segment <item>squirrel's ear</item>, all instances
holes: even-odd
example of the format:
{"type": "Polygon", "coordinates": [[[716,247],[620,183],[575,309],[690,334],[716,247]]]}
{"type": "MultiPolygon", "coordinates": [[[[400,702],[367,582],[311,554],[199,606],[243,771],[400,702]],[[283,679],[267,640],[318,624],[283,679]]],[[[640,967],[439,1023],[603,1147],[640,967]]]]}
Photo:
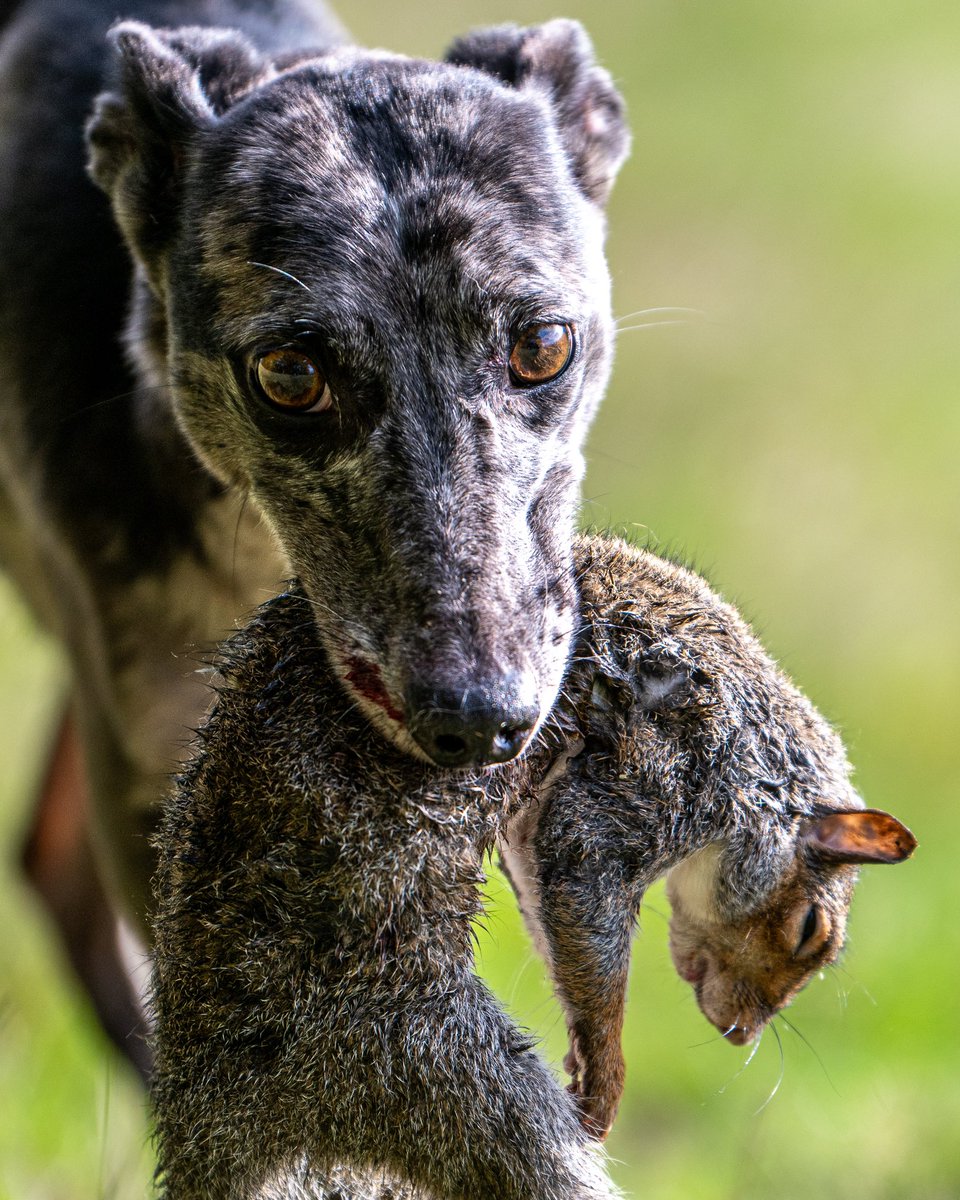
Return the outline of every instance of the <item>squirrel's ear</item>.
{"type": "Polygon", "coordinates": [[[606,200],[615,177],[629,149],[629,136],[625,121],[623,100],[606,71],[597,65],[590,40],[579,22],[558,18],[531,28],[508,25],[476,31],[454,42],[446,56],[448,62],[481,70],[516,88],[536,88],[544,93],[554,112],[559,133],[578,184],[591,201],[602,205],[606,200]]]}
{"type": "Polygon", "coordinates": [[[114,26],[109,36],[118,55],[116,88],[99,96],[87,127],[88,169],[95,182],[109,195],[119,224],[133,252],[150,273],[151,260],[172,227],[181,164],[190,139],[216,123],[219,115],[273,71],[240,34],[230,31],[193,28],[160,31],[138,22],[126,21],[114,26]]]}
{"type": "Polygon", "coordinates": [[[637,698],[642,708],[654,711],[661,711],[680,707],[690,700],[695,690],[689,667],[667,652],[655,648],[636,664],[635,683],[637,698]]]}
{"type": "Polygon", "coordinates": [[[879,810],[865,809],[833,813],[810,822],[801,831],[802,842],[808,852],[817,857],[840,863],[899,863],[910,857],[917,845],[916,839],[907,827],[888,813],[879,810]]]}

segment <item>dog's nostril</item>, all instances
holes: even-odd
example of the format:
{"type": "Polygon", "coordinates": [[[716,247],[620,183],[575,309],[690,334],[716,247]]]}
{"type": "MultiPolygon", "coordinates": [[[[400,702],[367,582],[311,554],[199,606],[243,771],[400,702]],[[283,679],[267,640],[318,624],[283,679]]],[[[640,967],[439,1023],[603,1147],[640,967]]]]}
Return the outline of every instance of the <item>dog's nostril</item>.
{"type": "Polygon", "coordinates": [[[435,739],[436,747],[446,756],[457,756],[466,754],[468,749],[466,740],[464,738],[449,734],[438,734],[435,739]]]}
{"type": "Polygon", "coordinates": [[[532,720],[522,724],[508,725],[503,725],[494,738],[494,745],[496,749],[513,754],[517,753],[521,745],[535,723],[536,717],[532,720]]]}

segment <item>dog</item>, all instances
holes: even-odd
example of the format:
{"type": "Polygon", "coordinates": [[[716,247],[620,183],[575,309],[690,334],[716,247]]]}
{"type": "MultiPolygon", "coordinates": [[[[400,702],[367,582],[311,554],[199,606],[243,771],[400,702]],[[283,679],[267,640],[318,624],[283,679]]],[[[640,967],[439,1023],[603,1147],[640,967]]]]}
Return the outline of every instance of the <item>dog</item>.
{"type": "Polygon", "coordinates": [[[70,956],[114,1040],[147,1070],[113,916],[117,908],[145,940],[156,804],[209,700],[198,660],[291,571],[303,580],[320,637],[337,675],[367,719],[404,751],[447,767],[509,761],[528,743],[556,697],[575,620],[571,548],[584,436],[609,376],[612,340],[608,274],[603,254],[604,204],[628,145],[622,102],[579,25],[568,21],[478,31],[455,42],[442,63],[356,49],[327,11],[301,0],[133,0],[119,25],[105,0],[25,1],[6,15],[0,60],[0,556],[42,623],[65,647],[73,682],[24,854],[28,874],[60,924],[70,956]]]}

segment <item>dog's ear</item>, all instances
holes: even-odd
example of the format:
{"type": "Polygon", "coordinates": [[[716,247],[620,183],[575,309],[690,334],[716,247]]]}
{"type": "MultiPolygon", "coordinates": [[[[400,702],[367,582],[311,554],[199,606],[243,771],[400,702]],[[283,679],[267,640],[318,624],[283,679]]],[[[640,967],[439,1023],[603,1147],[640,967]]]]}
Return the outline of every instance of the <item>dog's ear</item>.
{"type": "Polygon", "coordinates": [[[534,27],[501,26],[475,32],[453,43],[446,56],[448,62],[485,71],[513,87],[539,89],[546,95],[554,111],[558,130],[575,176],[584,193],[597,204],[605,203],[617,172],[628,152],[629,140],[622,99],[606,71],[597,66],[592,45],[581,25],[573,20],[559,19],[534,27]]]}
{"type": "Polygon", "coordinates": [[[100,95],[87,126],[88,166],[92,178],[111,197],[118,222],[132,250],[152,280],[154,259],[172,230],[182,165],[192,139],[215,124],[223,112],[273,72],[241,35],[232,31],[191,28],[159,31],[137,22],[121,22],[109,33],[118,55],[117,88],[100,95]]]}

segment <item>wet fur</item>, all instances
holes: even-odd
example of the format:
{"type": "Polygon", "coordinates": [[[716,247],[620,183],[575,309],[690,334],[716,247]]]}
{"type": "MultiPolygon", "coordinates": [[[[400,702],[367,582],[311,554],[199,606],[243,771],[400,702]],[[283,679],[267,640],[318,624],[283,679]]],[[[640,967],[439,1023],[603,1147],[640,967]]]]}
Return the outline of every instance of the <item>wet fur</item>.
{"type": "Polygon", "coordinates": [[[501,841],[501,853],[534,936],[544,948],[570,1031],[571,1049],[567,1062],[588,1128],[601,1137],[611,1128],[622,1091],[625,1070],[620,1044],[632,932],[645,889],[665,873],[673,906],[670,937],[676,967],[694,985],[704,1014],[736,1043],[751,1039],[819,968],[839,955],[858,862],[903,860],[915,845],[911,834],[889,815],[864,812],[841,741],[836,733],[763,650],[739,614],[716,595],[702,578],[681,567],[614,541],[583,540],[577,554],[583,627],[545,743],[552,737],[568,756],[560,773],[513,821],[501,841]],[[875,848],[825,850],[817,835],[852,811],[851,822],[881,835],[875,848]],[[801,958],[795,954],[803,914],[815,903],[829,916],[831,934],[801,958]]]}
{"type": "Polygon", "coordinates": [[[363,715],[346,698],[317,639],[309,601],[298,591],[267,605],[246,631],[228,643],[217,704],[202,733],[200,753],[166,812],[161,831],[155,938],[156,1073],[153,1085],[162,1194],[170,1200],[210,1200],[278,1193],[301,1200],[326,1185],[326,1172],[341,1160],[362,1171],[383,1168],[442,1200],[597,1200],[614,1195],[570,1099],[474,973],[472,921],[480,911],[481,862],[516,801],[494,772],[465,778],[415,761],[373,736],[363,715]]]}
{"type": "MultiPolygon", "coordinates": [[[[558,706],[530,751],[516,763],[480,773],[449,773],[413,761],[372,738],[361,713],[347,703],[316,642],[309,603],[299,590],[273,601],[228,648],[220,698],[162,825],[156,942],[157,1123],[161,1169],[170,1198],[251,1194],[265,1178],[292,1172],[288,1196],[312,1197],[338,1159],[363,1169],[385,1168],[441,1197],[570,1197],[596,1194],[582,1180],[594,1167],[580,1129],[601,1136],[611,1123],[624,1081],[620,1037],[632,928],[643,891],[656,877],[716,844],[724,867],[708,883],[712,952],[742,936],[745,923],[777,925],[779,900],[796,887],[798,838],[813,816],[863,805],[850,786],[847,760],[837,736],[762,651],[739,616],[692,573],[619,542],[584,538],[577,549],[583,622],[558,706]],[[471,921],[478,911],[483,856],[498,842],[571,1024],[577,1110],[473,974],[471,921]]],[[[804,886],[842,917],[851,895],[854,867],[811,863],[804,886]]],[[[767,964],[773,971],[789,957],[782,945],[767,964]]],[[[804,979],[823,957],[802,964],[804,979]]]]}

